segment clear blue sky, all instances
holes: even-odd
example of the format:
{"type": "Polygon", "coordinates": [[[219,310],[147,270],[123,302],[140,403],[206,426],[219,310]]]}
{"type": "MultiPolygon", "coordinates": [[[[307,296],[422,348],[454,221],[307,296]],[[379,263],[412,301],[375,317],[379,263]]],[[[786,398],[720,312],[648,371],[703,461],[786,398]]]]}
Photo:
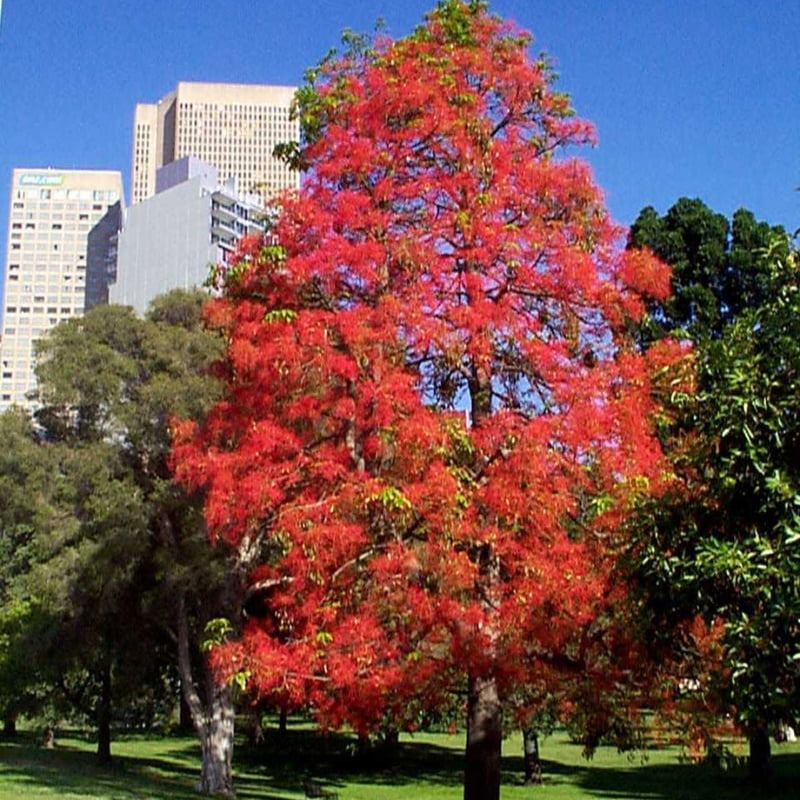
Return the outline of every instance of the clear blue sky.
{"type": "MultiPolygon", "coordinates": [[[[629,224],[645,204],[664,211],[681,195],[697,196],[727,215],[744,205],[761,218],[795,229],[800,222],[800,96],[800,0],[494,0],[490,8],[534,33],[534,53],[544,49],[556,60],[561,88],[569,92],[579,113],[597,124],[601,144],[586,153],[616,219],[629,224]]],[[[394,37],[409,32],[435,0],[133,0],[0,0],[0,230],[5,241],[11,171],[14,166],[121,169],[128,193],[132,118],[135,102],[154,102],[182,80],[299,84],[304,71],[338,43],[344,27],[367,32],[381,16],[394,37]]]]}

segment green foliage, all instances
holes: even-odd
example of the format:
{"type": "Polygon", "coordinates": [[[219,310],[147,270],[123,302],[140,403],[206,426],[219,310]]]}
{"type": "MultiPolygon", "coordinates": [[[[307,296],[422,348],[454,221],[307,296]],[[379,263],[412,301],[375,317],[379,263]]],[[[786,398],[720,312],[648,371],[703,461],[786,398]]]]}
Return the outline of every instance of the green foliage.
{"type": "Polygon", "coordinates": [[[201,649],[206,652],[223,643],[234,630],[230,621],[226,618],[221,617],[208,620],[205,626],[204,633],[204,638],[201,644],[201,649]]]}
{"type": "Polygon", "coordinates": [[[388,486],[369,498],[369,502],[377,502],[387,510],[392,511],[404,511],[411,508],[411,503],[401,490],[392,486],[388,486]]]}
{"type": "Polygon", "coordinates": [[[741,310],[714,341],[707,340],[696,352],[698,392],[680,396],[677,408],[678,424],[673,441],[680,484],[650,511],[642,563],[649,579],[652,606],[663,618],[701,612],[710,621],[718,617],[724,623],[723,652],[728,671],[724,688],[743,721],[797,719],[800,714],[800,466],[797,456],[800,440],[800,259],[785,237],[775,240],[760,257],[755,270],[763,281],[763,300],[758,307],[741,310]]]}
{"type": "MultiPolygon", "coordinates": [[[[470,0],[466,3],[461,0],[440,0],[436,8],[427,15],[427,21],[433,21],[440,25],[445,34],[445,41],[449,41],[452,45],[462,47],[475,47],[477,43],[472,32],[471,18],[484,11],[488,8],[488,3],[483,0],[470,0]]],[[[423,26],[418,29],[416,35],[424,38],[429,30],[427,26],[423,26]]]]}
{"type": "Polygon", "coordinates": [[[29,420],[23,412],[13,409],[0,416],[0,714],[5,719],[14,719],[18,714],[34,710],[39,706],[47,681],[54,677],[54,671],[36,656],[50,635],[48,610],[40,600],[25,588],[28,575],[45,556],[45,544],[52,535],[68,536],[75,528],[61,500],[63,482],[58,461],[51,449],[39,446],[29,420]]]}
{"type": "Polygon", "coordinates": [[[291,323],[297,316],[297,312],[290,309],[276,309],[266,313],[263,318],[263,322],[267,324],[280,323],[291,323]]]}

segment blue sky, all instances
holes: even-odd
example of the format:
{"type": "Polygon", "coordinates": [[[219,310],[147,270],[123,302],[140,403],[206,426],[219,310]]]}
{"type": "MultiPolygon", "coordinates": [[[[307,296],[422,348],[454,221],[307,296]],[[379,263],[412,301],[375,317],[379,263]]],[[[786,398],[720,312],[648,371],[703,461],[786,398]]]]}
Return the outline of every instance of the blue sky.
{"type": "MultiPolygon", "coordinates": [[[[547,51],[558,65],[559,87],[569,92],[580,115],[596,123],[601,144],[584,154],[592,164],[616,220],[629,224],[644,204],[665,211],[680,195],[697,196],[727,215],[744,205],[761,218],[795,229],[800,222],[800,74],[800,0],[495,0],[490,8],[534,33],[533,52],[547,51]]],[[[122,170],[128,192],[132,119],[135,102],[153,102],[184,80],[297,84],[305,70],[338,43],[344,27],[367,32],[381,16],[394,37],[409,32],[436,0],[320,0],[291,3],[281,0],[4,0],[0,30],[0,229],[5,236],[12,167],[102,168],[122,170]]]]}

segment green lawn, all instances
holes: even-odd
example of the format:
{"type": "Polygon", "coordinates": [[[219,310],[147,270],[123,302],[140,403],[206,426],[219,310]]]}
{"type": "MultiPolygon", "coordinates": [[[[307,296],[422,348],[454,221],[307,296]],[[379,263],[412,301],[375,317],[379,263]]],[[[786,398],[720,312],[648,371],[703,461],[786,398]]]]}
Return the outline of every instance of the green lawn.
{"type": "MultiPolygon", "coordinates": [[[[352,740],[340,735],[322,736],[300,726],[291,727],[282,742],[269,730],[264,745],[257,748],[238,747],[235,763],[237,797],[241,800],[285,800],[303,798],[302,779],[309,774],[338,792],[341,800],[456,800],[461,797],[462,737],[433,734],[405,736],[392,759],[373,752],[364,758],[352,754],[352,740]]],[[[82,738],[64,736],[52,752],[36,746],[24,735],[14,742],[0,742],[0,800],[43,800],[56,797],[71,800],[174,800],[197,797],[191,788],[198,775],[199,749],[192,738],[125,737],[113,744],[114,764],[106,769],[95,765],[93,745],[82,738]]],[[[621,755],[611,748],[600,748],[590,762],[581,757],[581,747],[571,744],[561,732],[543,741],[544,787],[522,786],[521,742],[516,737],[505,742],[503,800],[573,800],[642,798],[648,800],[744,800],[755,795],[743,769],[726,771],[680,763],[677,749],[650,750],[644,758],[621,755]]],[[[800,744],[774,746],[775,775],[766,795],[771,800],[795,800],[800,794],[800,744]]]]}

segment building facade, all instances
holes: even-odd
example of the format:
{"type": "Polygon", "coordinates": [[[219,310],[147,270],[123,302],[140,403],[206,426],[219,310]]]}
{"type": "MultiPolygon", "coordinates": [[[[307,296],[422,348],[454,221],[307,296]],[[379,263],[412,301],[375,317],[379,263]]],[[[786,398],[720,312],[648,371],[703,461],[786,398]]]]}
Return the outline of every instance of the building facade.
{"type": "Polygon", "coordinates": [[[85,310],[88,311],[95,306],[109,303],[108,286],[116,280],[118,241],[124,218],[124,208],[121,200],[108,208],[107,212],[91,229],[87,238],[87,258],[85,304],[85,310]]]}
{"type": "Polygon", "coordinates": [[[129,305],[142,315],[155,297],[173,288],[190,288],[202,286],[209,274],[210,266],[226,261],[235,251],[238,240],[247,235],[261,235],[266,227],[267,213],[258,194],[239,192],[235,177],[220,182],[213,167],[192,157],[185,157],[158,169],[155,181],[157,193],[128,209],[118,241],[115,282],[110,285],[108,295],[109,302],[129,305]]]}
{"type": "MultiPolygon", "coordinates": [[[[0,343],[0,412],[14,403],[30,409],[35,408],[34,342],[60,321],[84,313],[86,298],[86,277],[88,266],[88,241],[91,230],[109,213],[109,208],[121,202],[123,193],[122,177],[119,171],[36,169],[14,169],[12,179],[2,313],[2,339],[0,343]]],[[[107,225],[106,235],[114,236],[113,225],[107,225]]],[[[107,251],[109,244],[98,244],[100,250],[107,251]]]]}
{"type": "Polygon", "coordinates": [[[156,172],[161,167],[186,156],[193,156],[214,167],[221,178],[235,177],[240,191],[259,194],[266,200],[282,191],[299,185],[299,174],[273,156],[274,145],[299,140],[299,122],[290,118],[290,109],[296,87],[236,84],[180,82],[175,90],[154,104],[137,104],[135,111],[133,138],[131,203],[136,204],[156,193],[156,172]]]}

